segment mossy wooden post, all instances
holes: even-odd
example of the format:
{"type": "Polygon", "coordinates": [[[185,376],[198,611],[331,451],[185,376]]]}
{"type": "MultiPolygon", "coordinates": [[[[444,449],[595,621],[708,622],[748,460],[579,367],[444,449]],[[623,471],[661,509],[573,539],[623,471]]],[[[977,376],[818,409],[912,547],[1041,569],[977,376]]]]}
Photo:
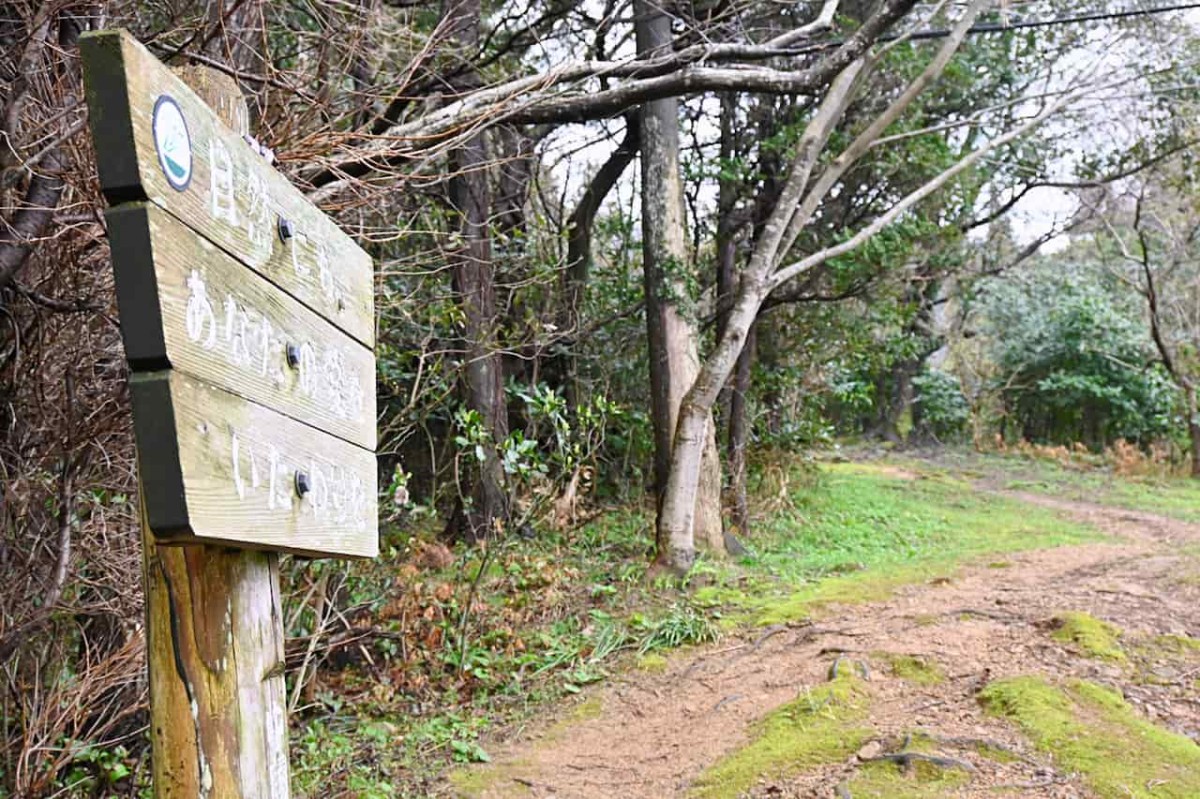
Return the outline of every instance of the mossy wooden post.
{"type": "MultiPolygon", "coordinates": [[[[284,637],[279,590],[278,554],[203,545],[157,546],[143,512],[144,582],[146,603],[151,712],[152,770],[156,798],[288,799],[289,781],[284,666],[284,637]]],[[[189,67],[177,72],[230,127],[245,133],[247,107],[235,80],[208,68],[189,67]]]]}

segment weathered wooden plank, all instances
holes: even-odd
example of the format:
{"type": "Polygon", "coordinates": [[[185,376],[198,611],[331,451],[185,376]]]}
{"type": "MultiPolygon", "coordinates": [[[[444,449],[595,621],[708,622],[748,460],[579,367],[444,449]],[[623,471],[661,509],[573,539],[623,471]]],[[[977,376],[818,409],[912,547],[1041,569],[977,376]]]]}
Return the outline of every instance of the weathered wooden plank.
{"type": "Polygon", "coordinates": [[[377,475],[373,453],[174,370],[134,374],[130,380],[139,463],[150,526],[161,543],[215,543],[317,556],[373,557],[378,554],[377,475]]]}
{"type": "Polygon", "coordinates": [[[149,199],[370,348],[374,344],[373,271],[369,256],[228,126],[180,79],[125,31],[86,32],[81,40],[91,127],[97,151],[102,188],[111,204],[149,199]]]}
{"type": "Polygon", "coordinates": [[[135,371],[174,368],[373,451],[376,445],[374,356],[370,350],[152,204],[134,203],[107,210],[105,215],[111,244],[127,361],[135,371]]]}

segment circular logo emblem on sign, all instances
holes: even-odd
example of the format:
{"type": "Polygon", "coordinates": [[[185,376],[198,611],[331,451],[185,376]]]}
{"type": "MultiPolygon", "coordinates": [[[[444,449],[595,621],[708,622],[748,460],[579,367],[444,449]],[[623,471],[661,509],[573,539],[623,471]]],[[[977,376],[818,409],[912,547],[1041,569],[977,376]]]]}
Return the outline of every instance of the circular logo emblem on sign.
{"type": "Polygon", "coordinates": [[[160,165],[171,186],[177,190],[182,191],[188,187],[192,174],[192,152],[189,131],[181,110],[175,101],[168,94],[159,97],[153,109],[152,127],[154,139],[160,165]]]}

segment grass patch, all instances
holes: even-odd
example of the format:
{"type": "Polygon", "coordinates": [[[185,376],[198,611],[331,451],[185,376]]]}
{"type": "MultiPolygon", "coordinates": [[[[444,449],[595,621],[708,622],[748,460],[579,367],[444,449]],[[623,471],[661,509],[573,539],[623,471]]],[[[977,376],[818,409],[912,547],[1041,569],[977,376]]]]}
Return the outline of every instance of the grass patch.
{"type": "Polygon", "coordinates": [[[1200,795],[1200,747],[1186,737],[1167,731],[1138,717],[1119,694],[1087,681],[1074,681],[1060,688],[1039,677],[1027,676],[993,682],[979,694],[987,711],[1015,722],[1039,749],[1053,754],[1062,770],[1078,772],[1101,799],[1192,799],[1200,795]]]}
{"type": "Polygon", "coordinates": [[[1110,468],[1087,461],[1065,466],[1055,461],[1010,454],[947,451],[938,456],[938,463],[962,474],[999,476],[1007,489],[1050,495],[1056,497],[1155,513],[1190,522],[1200,522],[1200,481],[1186,477],[1116,475],[1110,468]]]}
{"type": "Polygon", "coordinates": [[[840,761],[856,751],[871,733],[860,725],[866,714],[868,700],[864,684],[854,675],[844,672],[836,679],[773,711],[758,723],[752,743],[726,757],[707,770],[697,782],[692,795],[701,799],[732,799],[740,795],[762,777],[785,777],[821,764],[840,761]]]}
{"type": "Polygon", "coordinates": [[[1124,662],[1127,657],[1119,642],[1121,632],[1119,628],[1083,612],[1068,612],[1057,615],[1054,619],[1056,627],[1050,636],[1055,640],[1072,645],[1089,657],[1106,660],[1124,662]]]}
{"type": "Polygon", "coordinates": [[[513,779],[528,767],[528,763],[524,761],[515,761],[504,764],[494,764],[457,769],[449,773],[448,781],[456,796],[466,799],[482,796],[485,791],[503,786],[505,796],[521,797],[533,795],[529,788],[513,779]]]}
{"type": "Polygon", "coordinates": [[[897,677],[916,684],[928,686],[937,685],[945,681],[945,674],[937,663],[922,657],[913,655],[882,652],[875,652],[874,656],[886,662],[892,674],[897,677]]]}
{"type": "MultiPolygon", "coordinates": [[[[960,564],[986,556],[1027,549],[1063,545],[1099,538],[1091,529],[1065,519],[1056,512],[974,489],[966,482],[936,471],[898,476],[895,467],[871,463],[823,464],[815,481],[810,477],[793,496],[793,505],[761,526],[753,541],[759,554],[744,561],[751,571],[774,578],[774,586],[754,592],[740,603],[758,624],[773,624],[806,618],[826,604],[868,602],[886,599],[901,585],[952,576],[960,564]]],[[[712,599],[738,599],[713,586],[707,596],[712,599]]]]}
{"type": "Polygon", "coordinates": [[[805,620],[829,604],[858,604],[887,600],[899,587],[938,578],[945,578],[957,571],[957,565],[949,562],[898,567],[885,572],[872,570],[854,574],[820,579],[796,591],[784,594],[773,592],[766,595],[749,598],[746,603],[755,611],[754,622],[761,626],[805,620]]]}

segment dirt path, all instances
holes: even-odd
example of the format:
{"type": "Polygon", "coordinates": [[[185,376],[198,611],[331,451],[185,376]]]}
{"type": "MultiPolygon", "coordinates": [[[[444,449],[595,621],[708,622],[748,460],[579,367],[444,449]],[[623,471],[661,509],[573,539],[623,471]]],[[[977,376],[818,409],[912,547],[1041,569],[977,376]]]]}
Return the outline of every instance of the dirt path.
{"type": "MultiPolygon", "coordinates": [[[[1003,796],[1090,797],[1074,776],[1058,773],[1008,725],[982,713],[975,695],[991,679],[1033,673],[1076,676],[1120,687],[1136,708],[1154,722],[1195,737],[1200,729],[1200,705],[1185,680],[1158,685],[1124,683],[1121,667],[1081,656],[1048,636],[1045,623],[1058,611],[1085,611],[1136,635],[1200,634],[1200,565],[1185,545],[1200,543],[1200,527],[1153,515],[1014,493],[1019,500],[1054,507],[1115,537],[1116,542],[1013,554],[1000,563],[965,568],[954,581],[908,586],[887,602],[831,609],[813,624],[757,631],[673,658],[662,674],[635,672],[610,682],[591,696],[600,700],[600,714],[555,731],[548,725],[494,751],[493,779],[482,795],[589,798],[685,796],[698,776],[724,755],[747,744],[753,723],[806,688],[824,683],[839,654],[870,663],[870,711],[868,723],[881,741],[918,729],[946,738],[988,739],[1028,756],[1003,764],[977,757],[971,784],[947,796],[996,796],[999,785],[1011,788],[1003,796]],[[939,684],[924,686],[891,675],[883,653],[914,655],[936,663],[947,678],[939,684]]],[[[751,791],[753,796],[831,797],[856,763],[826,766],[780,782],[765,779],[751,791]]]]}

